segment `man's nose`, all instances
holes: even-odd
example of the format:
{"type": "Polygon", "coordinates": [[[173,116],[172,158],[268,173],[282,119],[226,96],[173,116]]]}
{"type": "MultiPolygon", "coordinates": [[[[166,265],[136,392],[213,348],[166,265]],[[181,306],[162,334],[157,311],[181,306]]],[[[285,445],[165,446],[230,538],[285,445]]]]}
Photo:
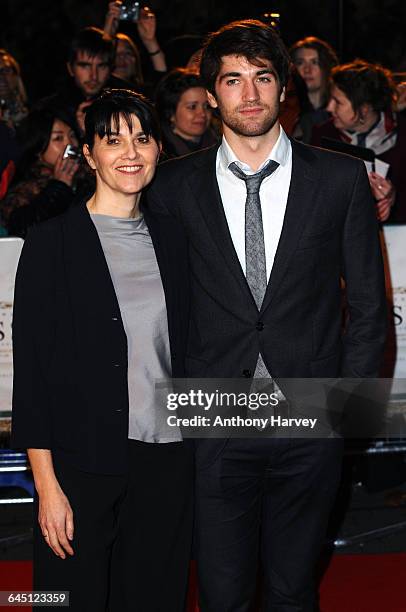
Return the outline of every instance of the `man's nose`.
{"type": "Polygon", "coordinates": [[[98,68],[96,65],[92,65],[91,70],[91,78],[93,81],[97,81],[98,79],[98,68]]]}
{"type": "Polygon", "coordinates": [[[333,112],[335,107],[335,104],[333,99],[330,99],[327,104],[326,109],[329,112],[333,112]]]}
{"type": "Polygon", "coordinates": [[[257,100],[259,97],[257,86],[255,82],[253,81],[248,81],[245,83],[244,90],[244,99],[249,100],[257,100]]]}

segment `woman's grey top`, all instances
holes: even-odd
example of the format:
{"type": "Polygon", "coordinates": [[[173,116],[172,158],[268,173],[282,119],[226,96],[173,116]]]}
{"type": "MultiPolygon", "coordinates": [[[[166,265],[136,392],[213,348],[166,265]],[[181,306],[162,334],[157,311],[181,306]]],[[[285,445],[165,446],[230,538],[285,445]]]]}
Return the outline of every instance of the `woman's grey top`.
{"type": "Polygon", "coordinates": [[[168,426],[166,418],[170,414],[162,402],[157,401],[155,391],[155,380],[171,379],[171,363],[166,306],[162,283],[154,249],[148,228],[142,215],[135,219],[119,218],[92,213],[91,217],[97,230],[115,290],[128,343],[129,434],[129,438],[146,442],[169,442],[181,440],[181,436],[178,430],[168,426]]]}

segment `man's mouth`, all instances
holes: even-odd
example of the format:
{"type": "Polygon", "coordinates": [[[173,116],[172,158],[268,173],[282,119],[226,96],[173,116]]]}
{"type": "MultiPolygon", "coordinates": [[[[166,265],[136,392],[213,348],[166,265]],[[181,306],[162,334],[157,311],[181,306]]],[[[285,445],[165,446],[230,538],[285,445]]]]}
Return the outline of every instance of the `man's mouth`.
{"type": "Polygon", "coordinates": [[[258,114],[264,110],[262,107],[257,107],[259,106],[255,107],[248,107],[242,108],[238,111],[241,113],[245,115],[254,115],[258,114]]]}
{"type": "Polygon", "coordinates": [[[122,173],[129,174],[136,174],[140,172],[144,166],[140,165],[124,165],[122,166],[116,167],[116,170],[122,173]]]}

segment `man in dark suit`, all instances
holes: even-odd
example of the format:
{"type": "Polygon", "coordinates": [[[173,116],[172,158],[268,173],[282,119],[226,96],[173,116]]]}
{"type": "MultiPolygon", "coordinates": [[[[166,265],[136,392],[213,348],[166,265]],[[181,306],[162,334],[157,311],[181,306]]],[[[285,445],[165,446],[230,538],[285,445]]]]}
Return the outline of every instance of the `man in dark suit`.
{"type": "MultiPolygon", "coordinates": [[[[278,114],[288,74],[289,60],[282,41],[273,29],[257,21],[232,22],[211,36],[202,56],[201,73],[207,85],[210,104],[220,112],[224,135],[221,145],[162,165],[148,195],[152,207],[179,216],[189,239],[192,306],[186,367],[189,377],[250,378],[372,377],[377,374],[386,333],[384,283],[377,224],[368,179],[361,161],[290,141],[279,124],[278,114]],[[341,333],[341,276],[345,281],[350,320],[344,338],[341,333]]],[[[264,437],[255,439],[205,440],[197,444],[197,544],[201,612],[247,612],[252,608],[259,557],[262,562],[265,612],[310,612],[314,605],[314,568],[325,538],[328,517],[339,483],[342,448],[341,440],[264,437]]]]}

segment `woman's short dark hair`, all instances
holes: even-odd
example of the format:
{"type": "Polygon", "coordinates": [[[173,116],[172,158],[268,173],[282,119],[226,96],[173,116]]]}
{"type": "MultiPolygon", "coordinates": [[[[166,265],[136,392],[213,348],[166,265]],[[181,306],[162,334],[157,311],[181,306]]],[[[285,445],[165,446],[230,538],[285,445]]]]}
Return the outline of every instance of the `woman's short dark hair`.
{"type": "Polygon", "coordinates": [[[303,48],[310,49],[317,51],[320,66],[327,77],[328,77],[333,67],[338,64],[338,58],[336,53],[331,45],[322,39],[313,36],[309,36],[296,42],[290,49],[290,54],[293,62],[295,62],[295,57],[298,50],[303,48]]]}
{"type": "Polygon", "coordinates": [[[362,105],[369,104],[375,112],[380,112],[391,108],[392,104],[396,98],[396,88],[393,80],[390,71],[377,64],[369,63],[363,60],[358,59],[353,62],[337,66],[332,70],[331,77],[333,84],[343,91],[350,101],[355,112],[359,111],[362,105]]]}
{"type": "Polygon", "coordinates": [[[142,95],[126,89],[108,89],[103,92],[87,109],[85,117],[85,134],[84,141],[92,151],[96,134],[101,139],[119,131],[120,117],[126,122],[130,131],[132,131],[132,115],[135,115],[139,120],[143,131],[145,135],[151,137],[157,142],[161,142],[161,136],[158,118],[154,109],[150,102],[142,95]]]}
{"type": "Polygon", "coordinates": [[[260,58],[271,61],[277,75],[281,89],[286,85],[289,74],[290,59],[284,43],[275,29],[257,20],[241,20],[225,25],[216,32],[210,35],[204,47],[200,68],[200,73],[208,91],[215,96],[215,83],[221,68],[223,56],[233,55],[242,56],[254,64],[260,58]]]}
{"type": "Polygon", "coordinates": [[[155,96],[155,106],[160,119],[164,123],[169,124],[171,119],[175,112],[182,94],[189,89],[197,87],[205,88],[201,77],[197,74],[185,68],[176,68],[169,72],[160,82],[157,88],[155,96]]]}

